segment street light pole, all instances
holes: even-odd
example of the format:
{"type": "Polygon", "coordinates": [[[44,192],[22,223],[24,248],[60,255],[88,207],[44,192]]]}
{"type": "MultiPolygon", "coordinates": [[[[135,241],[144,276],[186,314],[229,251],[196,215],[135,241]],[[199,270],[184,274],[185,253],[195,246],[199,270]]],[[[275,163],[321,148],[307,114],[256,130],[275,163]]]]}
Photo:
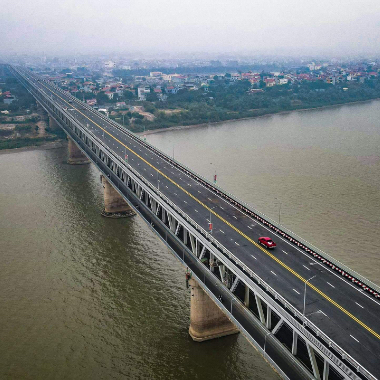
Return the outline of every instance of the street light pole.
{"type": "Polygon", "coordinates": [[[312,280],[312,279],[316,277],[316,275],[313,276],[306,281],[305,282],[304,294],[303,311],[303,326],[305,323],[305,316],[306,300],[306,295],[307,283],[312,280]]]}

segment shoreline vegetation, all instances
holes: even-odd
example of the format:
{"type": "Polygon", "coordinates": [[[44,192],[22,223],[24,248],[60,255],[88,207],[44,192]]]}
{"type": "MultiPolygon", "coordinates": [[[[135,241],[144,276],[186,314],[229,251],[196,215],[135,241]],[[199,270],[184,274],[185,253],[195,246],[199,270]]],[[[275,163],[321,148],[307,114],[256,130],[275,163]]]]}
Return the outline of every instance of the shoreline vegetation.
{"type": "Polygon", "coordinates": [[[277,111],[255,116],[245,117],[220,121],[208,122],[196,124],[188,125],[181,125],[162,128],[154,129],[147,129],[142,132],[133,132],[137,135],[140,136],[161,133],[168,131],[175,130],[180,130],[201,127],[211,125],[215,125],[227,123],[232,123],[246,120],[250,120],[277,115],[282,115],[289,114],[293,112],[304,112],[316,110],[320,110],[332,108],[336,108],[347,105],[351,105],[364,103],[368,103],[373,101],[380,100],[380,97],[364,100],[354,101],[336,104],[315,107],[294,109],[290,110],[277,111]]]}
{"type": "MultiPolygon", "coordinates": [[[[203,83],[191,83],[169,86],[165,84],[156,87],[145,84],[136,84],[133,78],[119,77],[117,84],[112,84],[114,92],[97,87],[96,81],[85,82],[66,78],[66,90],[78,91],[78,87],[90,84],[98,91],[96,99],[92,99],[105,114],[125,128],[138,135],[155,133],[171,130],[176,130],[258,118],[268,116],[286,114],[295,111],[302,112],[370,101],[380,99],[380,78],[377,71],[372,73],[372,67],[367,67],[367,71],[361,72],[358,78],[354,77],[349,80],[347,75],[334,76],[332,83],[326,73],[321,77],[307,73],[299,74],[293,73],[290,80],[281,75],[276,79],[270,78],[271,73],[247,74],[261,80],[254,84],[245,77],[235,81],[228,72],[223,76],[216,75],[203,83]],[[116,92],[115,87],[122,83],[128,83],[123,91],[116,92]],[[144,96],[140,93],[143,88],[144,96]]],[[[6,73],[5,79],[4,94],[11,93],[15,100],[10,104],[0,104],[0,150],[18,148],[25,146],[38,146],[50,141],[59,140],[67,136],[60,128],[53,131],[48,127],[47,114],[36,106],[35,100],[10,73],[6,73]]],[[[95,96],[91,92],[86,97],[95,96]]],[[[85,101],[85,91],[82,99],[85,101]]]]}
{"type": "MultiPolygon", "coordinates": [[[[146,129],[145,132],[133,132],[137,135],[140,136],[161,133],[168,131],[181,130],[219,124],[239,122],[239,121],[255,119],[277,115],[283,115],[295,112],[303,112],[333,108],[349,105],[368,103],[373,101],[380,100],[380,96],[379,98],[373,98],[365,100],[355,101],[329,105],[320,106],[316,107],[304,108],[272,112],[256,116],[247,117],[232,119],[221,121],[210,122],[188,125],[180,125],[162,128],[152,129],[146,129]]],[[[32,138],[19,138],[10,140],[0,141],[0,154],[28,151],[36,149],[56,149],[65,146],[65,138],[61,133],[60,136],[51,136],[32,138]]]]}

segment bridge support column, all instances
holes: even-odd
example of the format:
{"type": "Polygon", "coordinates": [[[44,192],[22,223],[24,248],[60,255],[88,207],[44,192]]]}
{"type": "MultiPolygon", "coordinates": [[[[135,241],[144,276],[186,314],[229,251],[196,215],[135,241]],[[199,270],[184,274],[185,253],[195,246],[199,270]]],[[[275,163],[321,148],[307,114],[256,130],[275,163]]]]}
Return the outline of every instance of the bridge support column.
{"type": "Polygon", "coordinates": [[[247,307],[249,307],[250,300],[250,296],[249,287],[246,285],[245,284],[245,289],[244,304],[247,307]]]}
{"type": "Polygon", "coordinates": [[[101,181],[103,185],[104,191],[104,201],[105,207],[102,213],[102,215],[106,217],[117,218],[127,217],[135,215],[134,211],[128,204],[124,199],[113,187],[103,175],[101,175],[101,181]]]}
{"type": "Polygon", "coordinates": [[[51,130],[55,130],[59,128],[60,128],[60,127],[53,117],[52,118],[49,114],[49,129],[51,130]]]}
{"type": "MultiPolygon", "coordinates": [[[[89,160],[76,145],[72,139],[68,137],[68,163],[72,165],[73,165],[87,164],[91,162],[89,160]]],[[[53,118],[49,118],[50,121],[53,118]]],[[[49,124],[50,126],[50,122],[49,120],[49,124]]]]}
{"type": "Polygon", "coordinates": [[[199,342],[237,333],[240,331],[236,327],[219,308],[209,296],[205,293],[196,280],[190,278],[189,283],[191,290],[191,300],[189,333],[193,340],[199,342]]]}

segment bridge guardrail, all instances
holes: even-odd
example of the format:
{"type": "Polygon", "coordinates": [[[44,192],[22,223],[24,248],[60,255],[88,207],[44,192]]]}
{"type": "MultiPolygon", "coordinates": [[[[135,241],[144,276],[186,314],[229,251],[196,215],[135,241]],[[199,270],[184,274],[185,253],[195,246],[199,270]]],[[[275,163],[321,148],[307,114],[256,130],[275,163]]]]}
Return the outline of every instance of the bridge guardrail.
{"type": "MultiPolygon", "coordinates": [[[[287,312],[282,314],[276,307],[277,312],[294,326],[310,341],[316,346],[337,365],[339,366],[338,360],[331,353],[327,346],[333,349],[341,355],[343,360],[345,360],[354,368],[359,372],[363,374],[369,379],[376,380],[370,373],[333,341],[297,309],[292,305],[282,296],[250,269],[229,250],[225,247],[207,231],[191,218],[179,207],[173,202],[154,185],[128,164],[115,152],[107,146],[106,148],[111,154],[118,159],[119,166],[127,166],[129,170],[152,190],[158,194],[161,198],[198,231],[211,242],[225,255],[252,278],[256,280],[257,284],[263,286],[267,293],[271,295],[273,300],[281,303],[287,312]],[[301,324],[293,317],[288,313],[291,313],[298,318],[305,321],[305,326],[301,324]],[[316,337],[326,342],[327,347],[321,343],[316,337]],[[315,335],[311,334],[306,327],[313,331],[315,335]]],[[[89,132],[96,140],[97,138],[90,130],[89,132]]],[[[229,268],[230,264],[224,262],[229,268]]]]}
{"type": "MultiPolygon", "coordinates": [[[[251,205],[243,201],[222,189],[218,186],[179,162],[159,150],[149,143],[145,141],[139,136],[123,127],[113,120],[108,118],[104,115],[86,104],[80,101],[69,93],[64,93],[82,105],[91,112],[104,119],[118,129],[128,134],[137,141],[169,162],[195,179],[199,181],[218,195],[228,200],[242,211],[253,217],[304,251],[311,255],[325,265],[343,276],[375,297],[380,299],[380,286],[361,275],[327,253],[321,250],[282,225],[278,223],[256,209],[251,205]]],[[[56,88],[63,92],[58,86],[52,85],[56,88]]]]}
{"type": "MultiPolygon", "coordinates": [[[[247,273],[272,296],[274,300],[282,303],[285,309],[287,309],[301,320],[306,320],[307,325],[314,333],[318,337],[323,340],[332,348],[342,356],[342,359],[346,361],[359,372],[365,375],[369,379],[376,379],[371,374],[334,342],[316,326],[309,320],[283,297],[278,293],[250,269],[231,252],[226,248],[202,227],[193,220],[173,202],[162,193],[151,183],[143,177],[128,164],[128,168],[148,186],[158,194],[161,198],[181,215],[196,229],[219,249],[225,255],[236,263],[243,271],[247,273]]],[[[290,315],[287,315],[285,319],[293,321],[291,323],[296,326],[304,335],[316,340],[314,336],[310,335],[309,331],[290,315]]],[[[108,147],[89,130],[84,132],[91,134],[93,138],[116,157],[121,164],[125,166],[126,164],[122,158],[118,154],[108,147]]],[[[118,129],[132,135],[141,143],[148,145],[151,150],[156,151],[156,148],[152,147],[149,143],[143,142],[141,138],[121,127],[112,121],[118,129]]],[[[203,178],[177,162],[160,151],[160,155],[165,155],[169,161],[173,161],[182,169],[188,170],[199,178],[203,178]]],[[[204,178],[204,181],[209,183],[212,187],[222,192],[220,188],[212,184],[204,178]]],[[[65,110],[61,109],[61,112],[63,112],[78,124],[65,110]]],[[[104,117],[109,123],[110,119],[104,117]]],[[[91,108],[92,112],[96,111],[91,108]]],[[[39,91],[41,89],[35,88],[39,91]]],[[[102,117],[104,116],[99,113],[102,117]]]]}

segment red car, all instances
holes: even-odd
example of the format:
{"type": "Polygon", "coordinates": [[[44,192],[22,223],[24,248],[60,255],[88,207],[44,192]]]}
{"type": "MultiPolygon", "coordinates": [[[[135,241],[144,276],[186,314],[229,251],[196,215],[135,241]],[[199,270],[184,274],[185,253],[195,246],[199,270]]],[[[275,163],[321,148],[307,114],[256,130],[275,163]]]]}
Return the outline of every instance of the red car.
{"type": "Polygon", "coordinates": [[[273,242],[271,238],[267,237],[260,237],[258,240],[260,244],[269,249],[272,249],[276,247],[276,243],[273,242]]]}

